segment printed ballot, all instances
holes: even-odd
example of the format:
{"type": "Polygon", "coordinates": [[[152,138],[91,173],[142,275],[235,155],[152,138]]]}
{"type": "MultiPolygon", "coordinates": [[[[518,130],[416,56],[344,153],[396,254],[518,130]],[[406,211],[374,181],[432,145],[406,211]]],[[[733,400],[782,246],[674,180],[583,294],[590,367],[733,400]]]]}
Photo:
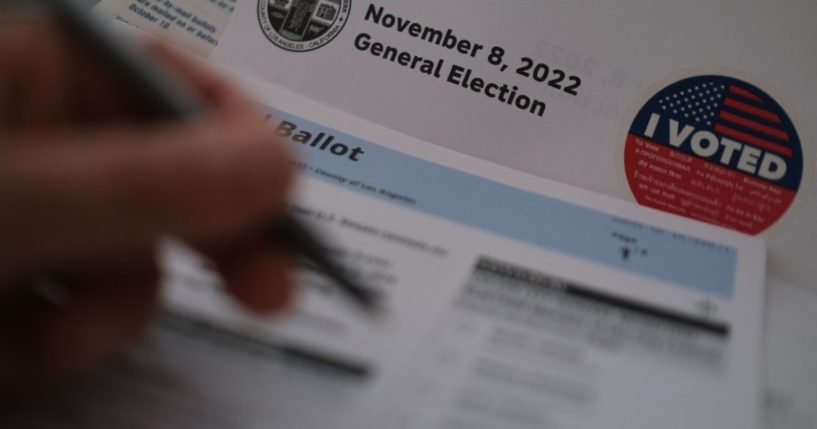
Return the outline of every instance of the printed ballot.
{"type": "Polygon", "coordinates": [[[275,322],[250,316],[225,296],[219,281],[198,258],[176,245],[167,246],[166,309],[147,345],[88,385],[66,397],[100,428],[125,422],[135,427],[156,427],[157,423],[195,427],[367,428],[536,427],[592,428],[671,427],[754,428],[760,424],[760,363],[765,248],[762,240],[528,175],[404,135],[271,86],[247,82],[249,90],[270,107],[270,123],[298,154],[299,187],[289,210],[332,239],[332,253],[385,298],[386,314],[375,319],[359,312],[310,265],[301,267],[301,290],[295,308],[275,322]],[[136,412],[144,407],[157,410],[153,413],[136,412]]]}

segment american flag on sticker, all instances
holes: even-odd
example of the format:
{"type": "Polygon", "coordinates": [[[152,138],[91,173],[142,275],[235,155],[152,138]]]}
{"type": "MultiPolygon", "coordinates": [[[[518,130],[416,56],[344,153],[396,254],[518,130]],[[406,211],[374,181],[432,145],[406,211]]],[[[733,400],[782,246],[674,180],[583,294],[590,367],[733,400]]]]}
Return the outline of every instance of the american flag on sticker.
{"type": "Polygon", "coordinates": [[[659,102],[663,111],[671,111],[673,115],[691,122],[713,128],[715,132],[735,140],[774,152],[789,158],[793,156],[790,134],[785,130],[781,116],[774,111],[777,106],[766,101],[763,96],[744,86],[734,83],[719,83],[712,80],[664,96],[659,102]]]}

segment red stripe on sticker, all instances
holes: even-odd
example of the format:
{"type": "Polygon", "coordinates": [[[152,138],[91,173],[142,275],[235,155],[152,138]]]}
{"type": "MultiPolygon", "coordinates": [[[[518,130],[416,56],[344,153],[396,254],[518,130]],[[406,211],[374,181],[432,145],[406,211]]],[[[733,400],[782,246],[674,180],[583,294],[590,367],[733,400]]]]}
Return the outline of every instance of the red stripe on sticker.
{"type": "Polygon", "coordinates": [[[784,140],[788,142],[789,140],[789,136],[786,132],[751,120],[722,110],[719,115],[721,119],[723,119],[740,125],[765,134],[769,136],[784,140]]]}
{"type": "Polygon", "coordinates": [[[750,105],[731,98],[726,98],[724,103],[725,105],[742,111],[753,115],[779,124],[782,122],[778,115],[772,112],[762,109],[750,105]]]}
{"type": "Polygon", "coordinates": [[[729,91],[735,94],[739,95],[743,97],[748,98],[760,103],[763,103],[763,101],[760,97],[748,90],[734,85],[729,86],[729,91]]]}
{"type": "Polygon", "coordinates": [[[747,143],[784,155],[788,157],[792,157],[792,150],[786,147],[751,135],[734,129],[718,123],[715,127],[715,131],[724,135],[741,141],[747,143]]]}

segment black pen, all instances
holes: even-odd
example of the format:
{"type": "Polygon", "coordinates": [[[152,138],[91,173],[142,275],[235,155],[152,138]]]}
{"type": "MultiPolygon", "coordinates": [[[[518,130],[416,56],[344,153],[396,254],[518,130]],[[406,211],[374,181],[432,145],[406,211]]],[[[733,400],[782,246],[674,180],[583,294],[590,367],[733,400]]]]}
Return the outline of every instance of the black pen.
{"type": "MultiPolygon", "coordinates": [[[[123,87],[130,88],[132,95],[138,97],[148,109],[146,113],[156,118],[166,119],[195,120],[207,111],[207,106],[186,81],[163,64],[154,60],[145,52],[138,50],[111,34],[74,0],[46,0],[47,4],[56,19],[68,34],[76,39],[78,45],[110,72],[123,87]]],[[[290,214],[283,219],[269,226],[263,239],[283,244],[295,253],[310,260],[334,281],[335,285],[363,309],[370,312],[377,310],[380,304],[379,295],[355,281],[330,255],[328,249],[317,235],[290,214]]]]}

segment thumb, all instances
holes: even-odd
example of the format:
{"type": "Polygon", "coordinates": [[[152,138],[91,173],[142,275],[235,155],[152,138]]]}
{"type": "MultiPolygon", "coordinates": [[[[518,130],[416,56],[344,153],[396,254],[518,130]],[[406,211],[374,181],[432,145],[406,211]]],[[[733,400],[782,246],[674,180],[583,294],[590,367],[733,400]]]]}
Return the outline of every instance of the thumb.
{"type": "Polygon", "coordinates": [[[273,133],[256,118],[249,119],[217,117],[200,124],[159,128],[149,130],[121,129],[52,137],[48,143],[11,145],[0,161],[0,233],[5,242],[0,251],[1,274],[35,267],[103,257],[123,257],[150,250],[156,238],[162,234],[171,234],[198,242],[226,240],[256,226],[282,212],[286,191],[292,178],[289,154],[273,133]]]}

